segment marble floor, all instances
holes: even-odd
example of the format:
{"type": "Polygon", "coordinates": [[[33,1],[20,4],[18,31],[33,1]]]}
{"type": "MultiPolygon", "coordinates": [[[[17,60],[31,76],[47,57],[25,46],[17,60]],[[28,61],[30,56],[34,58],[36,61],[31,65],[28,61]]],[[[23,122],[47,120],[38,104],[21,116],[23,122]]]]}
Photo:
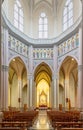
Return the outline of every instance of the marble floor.
{"type": "Polygon", "coordinates": [[[30,130],[54,130],[51,125],[47,116],[47,115],[46,111],[42,110],[40,112],[39,110],[39,115],[36,121],[34,122],[33,127],[30,128],[30,130]]]}

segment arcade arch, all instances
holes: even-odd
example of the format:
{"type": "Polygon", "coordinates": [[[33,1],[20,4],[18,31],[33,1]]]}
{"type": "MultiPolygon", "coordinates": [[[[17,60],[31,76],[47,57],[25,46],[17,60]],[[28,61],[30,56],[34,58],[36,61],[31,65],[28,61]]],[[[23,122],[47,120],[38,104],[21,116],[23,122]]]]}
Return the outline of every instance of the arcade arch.
{"type": "Polygon", "coordinates": [[[36,69],[34,73],[34,80],[36,84],[35,88],[36,86],[36,99],[37,105],[36,103],[37,107],[42,106],[44,106],[49,107],[50,105],[51,100],[50,99],[51,92],[50,89],[52,89],[51,86],[52,76],[52,72],[50,68],[47,64],[43,62],[44,63],[39,64],[36,69]]]}
{"type": "Polygon", "coordinates": [[[9,64],[9,70],[8,75],[9,73],[8,82],[9,80],[8,95],[8,105],[12,107],[20,108],[24,106],[24,104],[27,104],[27,91],[26,91],[28,86],[27,85],[27,71],[24,63],[20,57],[16,57],[12,59],[9,64]]]}
{"type": "Polygon", "coordinates": [[[69,104],[71,108],[72,107],[76,107],[76,106],[77,100],[76,102],[77,97],[77,93],[78,77],[78,72],[77,67],[78,69],[78,64],[76,60],[74,60],[76,59],[70,56],[67,56],[62,63],[62,64],[59,71],[59,103],[62,104],[63,107],[69,108],[69,104]]]}

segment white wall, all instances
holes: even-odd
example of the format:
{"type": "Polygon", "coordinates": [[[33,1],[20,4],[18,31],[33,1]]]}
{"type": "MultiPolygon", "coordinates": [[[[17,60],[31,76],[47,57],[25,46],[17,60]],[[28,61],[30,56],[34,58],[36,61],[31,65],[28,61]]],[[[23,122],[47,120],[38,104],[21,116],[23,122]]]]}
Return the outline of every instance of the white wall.
{"type": "Polygon", "coordinates": [[[11,106],[14,107],[19,107],[18,99],[19,95],[18,83],[18,79],[16,75],[15,74],[12,81],[11,94],[11,106]]]}
{"type": "Polygon", "coordinates": [[[71,105],[71,107],[75,107],[75,85],[74,81],[75,83],[72,73],[70,76],[69,83],[69,87],[70,85],[69,90],[69,94],[71,105]]]}

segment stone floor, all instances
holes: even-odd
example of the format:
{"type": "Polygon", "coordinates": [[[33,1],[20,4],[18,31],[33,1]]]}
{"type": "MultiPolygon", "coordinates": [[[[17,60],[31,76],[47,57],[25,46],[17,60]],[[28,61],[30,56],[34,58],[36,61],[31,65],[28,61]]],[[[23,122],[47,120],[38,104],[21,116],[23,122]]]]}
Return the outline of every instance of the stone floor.
{"type": "Polygon", "coordinates": [[[45,110],[41,110],[40,112],[39,110],[39,115],[36,121],[34,122],[33,127],[30,128],[30,130],[54,130],[51,125],[47,116],[47,114],[45,110]]]}

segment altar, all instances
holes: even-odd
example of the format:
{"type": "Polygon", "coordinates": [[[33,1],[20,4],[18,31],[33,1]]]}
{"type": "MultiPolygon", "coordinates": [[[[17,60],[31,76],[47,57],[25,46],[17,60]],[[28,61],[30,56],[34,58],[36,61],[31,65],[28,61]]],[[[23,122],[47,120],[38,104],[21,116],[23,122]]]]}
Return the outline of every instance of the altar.
{"type": "Polygon", "coordinates": [[[47,105],[39,105],[39,110],[47,110],[48,109],[47,105]]]}

